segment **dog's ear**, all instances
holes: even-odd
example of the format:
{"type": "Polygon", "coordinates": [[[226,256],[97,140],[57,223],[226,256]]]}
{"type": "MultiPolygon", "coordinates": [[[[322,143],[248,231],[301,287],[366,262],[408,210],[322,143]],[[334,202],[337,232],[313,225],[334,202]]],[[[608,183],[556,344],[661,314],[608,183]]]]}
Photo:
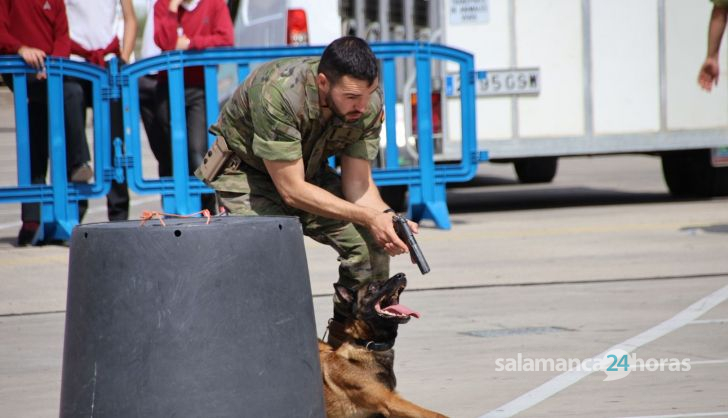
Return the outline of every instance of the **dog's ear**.
{"type": "Polygon", "coordinates": [[[339,299],[347,304],[352,302],[355,296],[355,292],[352,290],[338,283],[334,283],[335,292],[339,299]]]}

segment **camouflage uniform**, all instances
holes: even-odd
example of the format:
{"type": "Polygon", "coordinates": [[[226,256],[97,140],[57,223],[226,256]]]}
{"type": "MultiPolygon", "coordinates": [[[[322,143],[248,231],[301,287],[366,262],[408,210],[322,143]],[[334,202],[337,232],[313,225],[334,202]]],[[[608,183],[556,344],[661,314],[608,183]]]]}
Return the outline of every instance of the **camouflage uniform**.
{"type": "Polygon", "coordinates": [[[711,0],[714,5],[718,7],[724,8],[728,8],[728,0],[711,0]]]}
{"type": "MultiPolygon", "coordinates": [[[[234,214],[247,215],[290,215],[299,217],[305,235],[334,248],[339,254],[339,283],[350,288],[356,288],[370,280],[387,279],[389,267],[389,256],[375,241],[367,229],[348,222],[322,217],[285,205],[262,161],[292,161],[302,158],[305,169],[305,180],[322,188],[343,199],[340,176],[326,164],[328,156],[343,155],[369,160],[376,158],[381,127],[382,97],[380,89],[376,91],[366,112],[357,122],[346,123],[335,116],[322,124],[316,80],[319,58],[288,58],[270,62],[256,69],[235,92],[229,102],[222,108],[218,121],[209,130],[226,139],[227,146],[242,160],[239,167],[229,166],[208,184],[214,189],[221,205],[234,214]]],[[[199,169],[195,174],[202,179],[199,169]]]]}

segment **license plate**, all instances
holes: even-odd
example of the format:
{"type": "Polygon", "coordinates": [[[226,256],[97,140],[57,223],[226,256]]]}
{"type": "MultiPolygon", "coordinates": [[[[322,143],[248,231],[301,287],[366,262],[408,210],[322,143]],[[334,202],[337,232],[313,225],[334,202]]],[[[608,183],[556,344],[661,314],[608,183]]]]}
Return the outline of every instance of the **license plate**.
{"type": "MultiPolygon", "coordinates": [[[[476,92],[477,96],[537,95],[540,91],[540,69],[487,70],[475,71],[474,77],[476,92]]],[[[446,76],[445,84],[446,96],[451,97],[460,95],[460,78],[459,74],[451,74],[446,76]]]]}
{"type": "Polygon", "coordinates": [[[722,147],[720,148],[713,148],[711,151],[711,163],[713,167],[728,167],[728,147],[722,147]]]}

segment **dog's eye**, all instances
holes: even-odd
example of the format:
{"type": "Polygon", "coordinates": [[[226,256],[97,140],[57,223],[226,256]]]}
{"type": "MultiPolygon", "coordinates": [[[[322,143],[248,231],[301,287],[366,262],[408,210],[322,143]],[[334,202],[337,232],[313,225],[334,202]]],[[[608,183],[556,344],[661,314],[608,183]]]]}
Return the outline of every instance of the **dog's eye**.
{"type": "Polygon", "coordinates": [[[374,291],[378,288],[377,287],[375,283],[371,283],[369,286],[368,290],[370,291],[374,291]]]}

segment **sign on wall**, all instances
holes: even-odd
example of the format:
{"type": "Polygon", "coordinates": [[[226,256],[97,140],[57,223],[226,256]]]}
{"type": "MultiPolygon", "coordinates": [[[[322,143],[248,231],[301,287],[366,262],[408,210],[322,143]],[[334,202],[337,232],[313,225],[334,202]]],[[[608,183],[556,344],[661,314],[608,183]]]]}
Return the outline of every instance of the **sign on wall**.
{"type": "Polygon", "coordinates": [[[449,13],[450,24],[454,25],[459,24],[482,23],[489,23],[489,0],[450,0],[449,13]]]}

